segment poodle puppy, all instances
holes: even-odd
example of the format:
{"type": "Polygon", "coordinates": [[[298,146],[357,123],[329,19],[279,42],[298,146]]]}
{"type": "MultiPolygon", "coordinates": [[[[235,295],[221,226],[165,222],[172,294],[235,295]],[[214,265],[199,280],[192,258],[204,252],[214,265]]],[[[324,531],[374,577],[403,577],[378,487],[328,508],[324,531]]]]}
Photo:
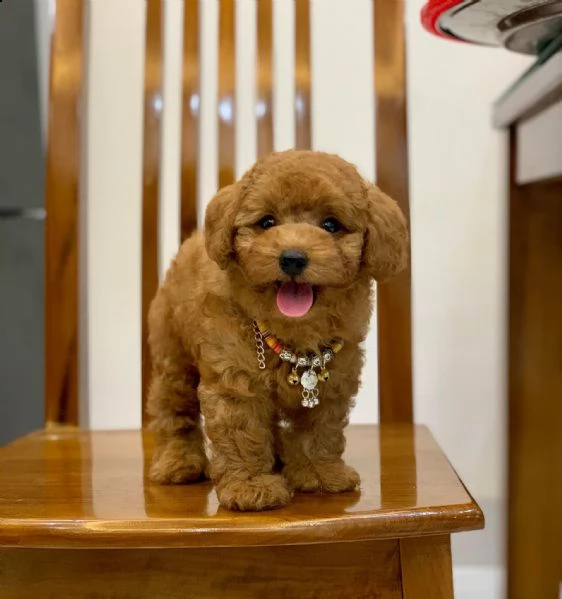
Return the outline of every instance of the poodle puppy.
{"type": "Polygon", "coordinates": [[[364,181],[353,166],[334,154],[292,150],[273,154],[259,161],[239,181],[219,191],[207,207],[205,229],[184,242],[152,304],[149,315],[149,339],[154,369],[147,403],[157,440],[149,476],[157,483],[187,483],[211,475],[222,507],[239,510],[264,510],[288,505],[294,491],[331,493],[352,490],[361,482],[356,471],[341,460],[345,444],[344,431],[359,384],[364,355],[359,344],[365,339],[372,309],[372,280],[383,281],[402,270],[407,264],[408,235],[406,221],[397,204],[372,184],[364,181]],[[201,414],[210,450],[207,464],[201,414]]]}

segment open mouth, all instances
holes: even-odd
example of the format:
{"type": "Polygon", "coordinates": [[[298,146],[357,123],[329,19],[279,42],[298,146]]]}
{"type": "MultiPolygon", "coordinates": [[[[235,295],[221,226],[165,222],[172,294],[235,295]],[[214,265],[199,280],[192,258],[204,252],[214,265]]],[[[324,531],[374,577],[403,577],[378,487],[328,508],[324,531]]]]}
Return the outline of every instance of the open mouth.
{"type": "Polygon", "coordinates": [[[292,318],[304,317],[308,313],[314,304],[315,296],[314,287],[308,283],[300,283],[291,281],[280,283],[277,289],[277,296],[276,300],[278,309],[284,316],[292,318]]]}

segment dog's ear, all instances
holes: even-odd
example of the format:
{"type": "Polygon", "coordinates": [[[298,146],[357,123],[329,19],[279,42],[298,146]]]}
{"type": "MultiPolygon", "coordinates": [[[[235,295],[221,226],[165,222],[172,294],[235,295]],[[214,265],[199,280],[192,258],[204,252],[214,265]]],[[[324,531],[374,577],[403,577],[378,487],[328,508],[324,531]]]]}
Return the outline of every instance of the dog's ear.
{"type": "Polygon", "coordinates": [[[375,185],[368,185],[367,191],[368,211],[368,223],[363,252],[363,261],[369,275],[379,282],[385,281],[405,269],[408,263],[408,256],[409,238],[407,222],[401,210],[396,202],[384,193],[375,185]]]}
{"type": "Polygon", "coordinates": [[[208,205],[205,218],[205,243],[207,252],[210,258],[214,261],[224,270],[227,266],[233,252],[234,222],[239,192],[239,184],[233,184],[220,189],[208,205]]]}

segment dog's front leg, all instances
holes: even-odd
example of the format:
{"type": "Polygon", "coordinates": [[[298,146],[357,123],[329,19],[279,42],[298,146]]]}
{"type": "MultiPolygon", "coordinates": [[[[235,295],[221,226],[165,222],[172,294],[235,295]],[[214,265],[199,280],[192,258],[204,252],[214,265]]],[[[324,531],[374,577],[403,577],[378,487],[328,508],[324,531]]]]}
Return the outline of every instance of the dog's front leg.
{"type": "Polygon", "coordinates": [[[318,406],[311,409],[305,408],[298,413],[290,425],[279,429],[279,441],[281,458],[284,465],[283,473],[293,489],[308,492],[316,491],[333,493],[352,490],[360,484],[359,474],[342,460],[342,456],[345,446],[344,430],[348,420],[348,405],[335,396],[327,398],[318,406]]]}
{"type": "Polygon", "coordinates": [[[217,495],[222,506],[243,511],[253,511],[270,509],[287,505],[290,501],[292,493],[284,477],[280,474],[273,473],[275,459],[273,434],[272,430],[273,412],[271,402],[267,399],[254,396],[237,397],[231,389],[224,388],[218,383],[209,385],[202,382],[199,388],[199,395],[203,414],[205,418],[205,429],[212,446],[210,466],[211,476],[216,486],[217,495]]]}

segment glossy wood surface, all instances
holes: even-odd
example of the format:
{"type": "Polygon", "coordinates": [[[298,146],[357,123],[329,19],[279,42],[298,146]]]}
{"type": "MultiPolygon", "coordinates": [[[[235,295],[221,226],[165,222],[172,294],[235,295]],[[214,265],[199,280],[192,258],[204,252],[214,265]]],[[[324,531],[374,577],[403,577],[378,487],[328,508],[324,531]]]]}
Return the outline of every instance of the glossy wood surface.
{"type": "Polygon", "coordinates": [[[450,539],[449,535],[439,535],[441,536],[410,538],[400,540],[400,553],[403,593],[403,599],[454,599],[452,572],[452,565],[450,539]]]}
{"type": "Polygon", "coordinates": [[[295,147],[299,149],[312,149],[311,115],[311,55],[310,46],[311,42],[310,33],[310,0],[295,0],[295,147]]]}
{"type": "Polygon", "coordinates": [[[257,130],[257,155],[259,159],[273,151],[273,18],[273,11],[272,0],[257,0],[257,99],[256,108],[257,130]]]}
{"type": "Polygon", "coordinates": [[[403,599],[400,587],[400,568],[397,541],[377,541],[348,544],[336,543],[318,545],[313,548],[301,546],[254,548],[172,550],[58,550],[0,550],[0,571],[4,573],[1,599],[43,598],[70,599],[95,597],[99,599],[183,599],[187,597],[199,599],[215,599],[282,598],[286,599],[372,597],[379,599],[403,599]]]}
{"type": "Polygon", "coordinates": [[[218,155],[219,161],[218,186],[221,188],[234,182],[236,178],[235,118],[236,103],[235,99],[236,63],[236,11],[235,0],[219,0],[219,55],[218,78],[219,93],[218,98],[218,155]]]}
{"type": "MultiPolygon", "coordinates": [[[[396,200],[409,220],[409,185],[406,70],[404,11],[404,0],[374,0],[374,46],[376,121],[376,177],[378,185],[387,193],[396,200]]],[[[413,422],[412,370],[411,297],[411,273],[409,267],[404,273],[389,282],[379,285],[377,291],[379,383],[379,410],[381,422],[413,422]]]]}
{"type": "Polygon", "coordinates": [[[182,144],[181,167],[181,210],[180,214],[181,230],[181,241],[185,239],[197,228],[197,180],[199,145],[200,84],[199,68],[200,60],[200,53],[199,0],[185,0],[184,7],[183,73],[182,90],[182,144]]]}
{"type": "Polygon", "coordinates": [[[141,304],[142,326],[141,332],[142,354],[142,391],[143,423],[147,418],[144,407],[151,373],[151,364],[148,337],[147,316],[150,305],[158,286],[158,224],[159,200],[161,119],[158,100],[162,101],[162,11],[163,7],[162,0],[147,0],[144,99],[143,166],[142,256],[142,295],[141,304]]]}
{"type": "Polygon", "coordinates": [[[471,530],[484,526],[482,515],[426,428],[407,425],[384,426],[382,435],[376,426],[349,427],[347,459],[362,475],[361,491],[326,496],[298,494],[290,506],[280,510],[255,514],[229,512],[219,506],[213,487],[209,482],[186,486],[161,486],[149,483],[144,476],[153,448],[150,433],[116,432],[47,431],[28,436],[0,450],[0,546],[48,547],[155,547],[252,546],[370,540],[471,530]]]}
{"type": "Polygon", "coordinates": [[[509,228],[510,242],[509,291],[508,468],[509,475],[508,500],[508,599],[558,599],[560,580],[562,576],[562,261],[562,180],[519,186],[515,182],[517,147],[514,127],[511,132],[511,174],[509,228]]]}
{"type": "Polygon", "coordinates": [[[56,0],[57,16],[51,41],[51,53],[45,207],[48,215],[45,225],[45,415],[47,423],[78,423],[78,244],[80,139],[79,104],[82,88],[83,54],[83,17],[84,9],[82,0],[56,0]]]}

